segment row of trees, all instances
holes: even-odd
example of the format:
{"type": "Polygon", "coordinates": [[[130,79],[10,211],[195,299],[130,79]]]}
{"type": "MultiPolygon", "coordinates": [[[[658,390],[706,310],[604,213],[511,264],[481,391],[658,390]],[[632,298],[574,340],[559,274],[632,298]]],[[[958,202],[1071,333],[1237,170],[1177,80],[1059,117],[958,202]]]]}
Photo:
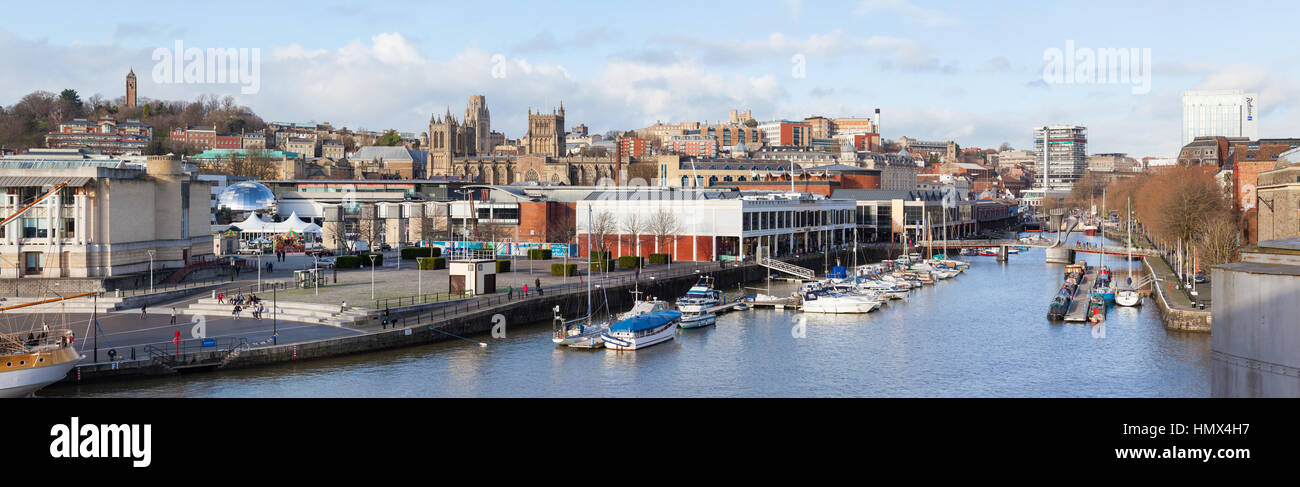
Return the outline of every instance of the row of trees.
{"type": "Polygon", "coordinates": [[[635,246],[640,244],[640,235],[651,235],[656,245],[655,252],[660,252],[659,247],[670,245],[678,239],[682,230],[680,222],[676,215],[666,210],[661,209],[647,216],[633,211],[620,219],[610,212],[602,211],[594,214],[589,224],[589,234],[596,251],[604,252],[609,249],[608,238],[617,235],[634,235],[635,246]]]}
{"type": "Polygon", "coordinates": [[[1228,191],[1215,179],[1213,174],[1200,167],[1178,166],[1108,183],[1088,172],[1075,186],[1069,200],[1061,203],[1071,207],[1088,208],[1092,203],[1101,208],[1103,195],[1106,208],[1119,213],[1121,219],[1126,219],[1125,208],[1130,202],[1134,218],[1156,245],[1166,248],[1175,248],[1181,244],[1183,250],[1189,252],[1194,249],[1204,267],[1236,261],[1239,256],[1239,234],[1244,227],[1242,219],[1233,209],[1228,191]]]}

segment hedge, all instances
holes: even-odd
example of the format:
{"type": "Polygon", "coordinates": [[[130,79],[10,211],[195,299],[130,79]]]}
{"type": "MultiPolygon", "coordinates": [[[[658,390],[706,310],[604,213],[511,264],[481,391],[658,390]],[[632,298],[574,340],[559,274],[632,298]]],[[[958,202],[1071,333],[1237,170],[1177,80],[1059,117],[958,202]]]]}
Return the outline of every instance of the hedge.
{"type": "Polygon", "coordinates": [[[419,257],[437,257],[441,256],[441,248],[437,247],[409,247],[401,249],[400,254],[402,260],[413,260],[419,257]]]}
{"type": "Polygon", "coordinates": [[[552,259],[552,251],[549,249],[528,249],[528,258],[531,260],[548,260],[552,259]]]}
{"type": "Polygon", "coordinates": [[[596,262],[602,260],[609,260],[612,254],[608,251],[593,251],[589,253],[588,258],[589,262],[596,262]]]}
{"type": "Polygon", "coordinates": [[[577,264],[569,264],[555,263],[551,265],[551,276],[574,276],[578,274],[577,268],[577,264]]]}
{"type": "Polygon", "coordinates": [[[659,253],[655,254],[650,254],[649,259],[650,264],[667,264],[671,262],[671,254],[663,253],[659,253]]]}
{"type": "Polygon", "coordinates": [[[642,262],[642,258],[638,256],[622,256],[617,259],[619,269],[620,268],[635,268],[639,266],[642,262]]]}
{"type": "Polygon", "coordinates": [[[424,270],[437,270],[446,268],[446,257],[427,257],[419,259],[419,269],[424,270]]]}
{"type": "Polygon", "coordinates": [[[340,256],[335,259],[335,267],[341,269],[353,269],[361,267],[361,256],[340,256]]]}
{"type": "Polygon", "coordinates": [[[611,270],[614,268],[615,262],[614,260],[603,260],[603,266],[601,261],[595,261],[589,262],[590,270],[595,271],[602,271],[611,270]]]}
{"type": "Polygon", "coordinates": [[[369,256],[373,255],[377,257],[372,261],[375,266],[383,266],[383,254],[379,253],[374,253],[372,254],[361,254],[355,257],[360,258],[363,266],[371,266],[371,260],[369,256]]]}
{"type": "Polygon", "coordinates": [[[496,260],[496,273],[503,273],[510,272],[511,266],[511,260],[496,260]]]}

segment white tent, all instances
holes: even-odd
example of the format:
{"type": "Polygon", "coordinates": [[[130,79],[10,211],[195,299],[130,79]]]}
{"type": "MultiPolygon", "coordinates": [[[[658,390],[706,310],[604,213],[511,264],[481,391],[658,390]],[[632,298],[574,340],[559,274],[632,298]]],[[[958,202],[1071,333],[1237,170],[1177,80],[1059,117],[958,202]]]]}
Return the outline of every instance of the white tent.
{"type": "Polygon", "coordinates": [[[280,234],[290,232],[319,235],[323,233],[319,225],[303,221],[293,214],[283,222],[267,222],[260,219],[255,213],[251,213],[243,222],[233,223],[232,226],[239,228],[242,234],[280,234]]]}

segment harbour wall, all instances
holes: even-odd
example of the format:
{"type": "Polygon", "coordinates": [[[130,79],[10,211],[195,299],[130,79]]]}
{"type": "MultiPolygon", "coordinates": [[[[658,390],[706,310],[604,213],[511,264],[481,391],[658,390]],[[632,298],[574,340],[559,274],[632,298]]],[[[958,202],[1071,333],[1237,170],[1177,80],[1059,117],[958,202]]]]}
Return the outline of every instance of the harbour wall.
{"type": "MultiPolygon", "coordinates": [[[[1212,311],[1187,309],[1171,304],[1165,289],[1161,287],[1160,282],[1155,282],[1150,285],[1153,291],[1152,295],[1158,306],[1165,328],[1168,329],[1209,333],[1212,329],[1212,311]]],[[[1170,277],[1156,273],[1147,259],[1143,259],[1143,263],[1146,270],[1150,275],[1157,276],[1163,280],[1170,277]]]]}
{"type": "MultiPolygon", "coordinates": [[[[176,373],[186,370],[218,370],[262,366],[302,360],[326,358],[428,344],[463,338],[492,345],[490,338],[469,338],[489,334],[500,321],[493,318],[500,313],[505,319],[504,331],[508,337],[512,324],[522,326],[551,318],[557,305],[562,316],[572,318],[585,315],[587,308],[587,291],[573,290],[531,298],[506,301],[439,319],[417,322],[420,314],[430,312],[432,304],[390,309],[390,317],[397,322],[398,328],[360,335],[246,349],[194,352],[175,355],[173,363],[156,357],[79,366],[71,371],[62,383],[83,383],[151,377],[176,373]]],[[[772,270],[755,264],[734,264],[721,269],[714,268],[706,273],[713,274],[715,288],[726,291],[754,282],[765,280],[772,270]]],[[[654,296],[670,302],[685,292],[698,281],[698,275],[690,273],[678,276],[639,282],[639,288],[644,296],[654,296]]],[[[603,293],[593,292],[593,301],[602,303],[607,299],[611,309],[627,309],[636,297],[630,292],[638,282],[606,286],[603,293]]],[[[833,266],[837,257],[846,266],[852,263],[852,251],[844,251],[825,256],[818,254],[792,259],[787,262],[821,272],[827,262],[833,266]]],[[[878,261],[886,257],[886,250],[864,248],[859,257],[861,263],[878,261]]],[[[695,263],[683,262],[672,265],[688,268],[695,263]]],[[[436,306],[445,307],[455,305],[443,303],[436,306]]]]}

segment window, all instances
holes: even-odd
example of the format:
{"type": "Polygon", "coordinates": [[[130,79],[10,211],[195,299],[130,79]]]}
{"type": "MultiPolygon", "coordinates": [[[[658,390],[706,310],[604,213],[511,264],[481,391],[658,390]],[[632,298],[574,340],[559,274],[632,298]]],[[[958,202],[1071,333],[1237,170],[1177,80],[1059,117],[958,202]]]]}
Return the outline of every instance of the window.
{"type": "Polygon", "coordinates": [[[24,252],[25,270],[25,274],[35,274],[43,272],[43,253],[39,252],[24,252]]]}

